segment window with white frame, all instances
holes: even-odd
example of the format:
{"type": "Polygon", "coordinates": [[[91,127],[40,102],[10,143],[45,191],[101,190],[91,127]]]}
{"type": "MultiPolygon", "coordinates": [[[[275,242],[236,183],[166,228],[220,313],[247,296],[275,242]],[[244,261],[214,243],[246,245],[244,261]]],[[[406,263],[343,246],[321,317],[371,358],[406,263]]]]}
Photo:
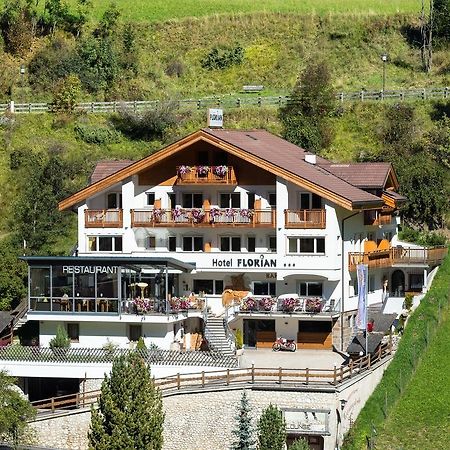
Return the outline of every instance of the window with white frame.
{"type": "Polygon", "coordinates": [[[112,192],[107,194],[107,209],[121,209],[122,207],[122,194],[117,192],[112,192]]]}
{"type": "Polygon", "coordinates": [[[155,202],[155,193],[153,192],[150,192],[146,193],[146,205],[149,206],[153,207],[155,202]]]}
{"type": "Polygon", "coordinates": [[[268,236],[268,251],[271,252],[276,252],[277,250],[276,235],[271,235],[273,236],[268,236]]]}
{"type": "Polygon", "coordinates": [[[185,208],[202,208],[203,204],[203,194],[201,193],[183,193],[182,196],[182,207],[185,208]]]}
{"type": "Polygon", "coordinates": [[[288,253],[318,254],[325,254],[325,237],[288,237],[288,253]]]}
{"type": "Polygon", "coordinates": [[[88,236],[88,252],[122,252],[122,236],[88,236]]]}
{"type": "Polygon", "coordinates": [[[239,236],[224,236],[220,237],[220,251],[227,252],[240,252],[241,250],[241,237],[239,236]]]}
{"type": "Polygon", "coordinates": [[[241,197],[240,193],[236,193],[235,192],[231,193],[220,193],[219,196],[219,207],[222,208],[240,208],[241,206],[241,197]]]}
{"type": "Polygon", "coordinates": [[[275,296],[276,294],[276,282],[256,281],[254,282],[253,283],[253,294],[256,295],[266,295],[275,296]]]}
{"type": "Polygon", "coordinates": [[[203,251],[203,237],[201,236],[183,236],[183,251],[203,251]]]}
{"type": "Polygon", "coordinates": [[[199,279],[195,280],[194,278],[193,283],[193,292],[197,294],[201,292],[212,295],[218,295],[222,294],[223,290],[223,280],[199,279]]]}
{"type": "Polygon", "coordinates": [[[322,201],[321,197],[316,194],[312,193],[300,193],[300,200],[299,198],[300,205],[300,209],[321,209],[322,207],[322,201]]]}
{"type": "Polygon", "coordinates": [[[313,296],[322,297],[323,295],[323,284],[322,282],[310,281],[302,281],[298,282],[298,291],[300,296],[313,296]]]}

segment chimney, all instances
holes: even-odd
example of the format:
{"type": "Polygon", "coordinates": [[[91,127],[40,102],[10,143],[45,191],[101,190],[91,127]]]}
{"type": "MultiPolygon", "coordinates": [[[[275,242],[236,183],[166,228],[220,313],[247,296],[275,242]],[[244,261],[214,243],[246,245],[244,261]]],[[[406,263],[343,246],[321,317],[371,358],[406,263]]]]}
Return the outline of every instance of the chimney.
{"type": "Polygon", "coordinates": [[[307,154],[306,152],[305,157],[305,161],[311,164],[315,165],[316,163],[316,155],[314,154],[307,154]]]}

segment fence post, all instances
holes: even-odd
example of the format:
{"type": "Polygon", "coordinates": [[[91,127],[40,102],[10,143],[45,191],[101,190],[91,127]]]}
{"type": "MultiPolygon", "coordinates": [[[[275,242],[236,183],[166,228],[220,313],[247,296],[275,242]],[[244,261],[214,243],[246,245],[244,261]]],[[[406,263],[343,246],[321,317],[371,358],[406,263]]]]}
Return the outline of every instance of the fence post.
{"type": "Polygon", "coordinates": [[[306,379],[305,378],[306,384],[309,384],[309,368],[306,368],[305,373],[305,375],[306,379]]]}
{"type": "Polygon", "coordinates": [[[258,105],[260,108],[262,104],[262,100],[261,96],[258,96],[258,105]]]}
{"type": "Polygon", "coordinates": [[[349,377],[352,378],[353,372],[353,359],[350,360],[349,368],[350,372],[348,373],[350,373],[349,377]]]}
{"type": "Polygon", "coordinates": [[[334,365],[333,380],[334,385],[337,385],[337,369],[336,365],[334,365]]]}
{"type": "Polygon", "coordinates": [[[205,373],[206,372],[202,371],[202,387],[206,386],[205,385],[205,373]]]}
{"type": "Polygon", "coordinates": [[[79,408],[80,399],[79,397],[79,393],[77,393],[76,396],[76,408],[79,408]]]}
{"type": "Polygon", "coordinates": [[[279,384],[283,383],[282,382],[282,369],[283,368],[279,367],[279,376],[278,374],[279,380],[279,384]]]}
{"type": "Polygon", "coordinates": [[[28,105],[28,112],[31,113],[32,111],[32,105],[30,102],[28,105]]]}
{"type": "Polygon", "coordinates": [[[177,389],[180,390],[181,383],[180,374],[181,373],[177,373],[177,389]]]}
{"type": "Polygon", "coordinates": [[[15,112],[15,104],[14,100],[11,100],[9,104],[9,112],[12,114],[16,113],[15,112]]]}
{"type": "Polygon", "coordinates": [[[230,370],[228,367],[227,372],[227,382],[226,382],[228,386],[230,383],[230,370]]]}
{"type": "Polygon", "coordinates": [[[118,102],[114,101],[113,106],[113,112],[116,113],[117,109],[117,103],[118,102]]]}
{"type": "Polygon", "coordinates": [[[445,87],[444,90],[444,99],[447,99],[448,97],[449,87],[445,87]]]}
{"type": "Polygon", "coordinates": [[[51,400],[51,409],[53,413],[55,409],[54,401],[54,397],[52,397],[51,400]]]}
{"type": "Polygon", "coordinates": [[[198,99],[197,102],[197,109],[200,109],[201,107],[201,99],[198,99]]]}
{"type": "Polygon", "coordinates": [[[236,106],[239,108],[241,105],[241,99],[238,97],[237,99],[236,106]]]}
{"type": "Polygon", "coordinates": [[[251,376],[251,381],[253,385],[255,381],[255,368],[253,363],[252,365],[251,376]]]}
{"type": "Polygon", "coordinates": [[[367,368],[370,369],[371,367],[371,355],[369,352],[368,357],[368,363],[367,368]]]}
{"type": "Polygon", "coordinates": [[[364,95],[364,90],[363,90],[361,91],[360,92],[360,100],[363,101],[365,100],[364,95]]]}

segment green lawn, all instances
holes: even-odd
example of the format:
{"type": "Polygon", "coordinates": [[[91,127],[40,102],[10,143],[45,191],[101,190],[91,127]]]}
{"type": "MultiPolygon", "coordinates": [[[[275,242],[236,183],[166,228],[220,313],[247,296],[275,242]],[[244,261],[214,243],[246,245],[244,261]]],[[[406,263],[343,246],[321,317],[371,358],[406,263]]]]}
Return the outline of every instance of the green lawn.
{"type": "MultiPolygon", "coordinates": [[[[197,17],[218,14],[235,14],[257,12],[306,13],[315,13],[323,15],[329,13],[378,13],[391,14],[399,12],[405,13],[418,12],[421,6],[418,2],[410,0],[397,0],[393,1],[383,0],[263,0],[256,1],[248,0],[230,0],[222,2],[207,0],[188,0],[180,1],[158,0],[134,0],[131,8],[128,0],[116,0],[116,3],[122,11],[124,18],[134,21],[160,21],[190,17],[197,17]]],[[[94,16],[99,18],[109,4],[111,0],[94,0],[94,16]]],[[[76,3],[72,0],[71,3],[76,3]]]]}

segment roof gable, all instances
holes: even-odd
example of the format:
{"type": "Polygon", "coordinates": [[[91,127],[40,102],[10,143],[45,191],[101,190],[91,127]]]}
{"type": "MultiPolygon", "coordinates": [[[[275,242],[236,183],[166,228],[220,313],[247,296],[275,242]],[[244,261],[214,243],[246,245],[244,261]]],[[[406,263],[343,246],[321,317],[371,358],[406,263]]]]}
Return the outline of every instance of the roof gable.
{"type": "MultiPolygon", "coordinates": [[[[201,129],[151,155],[131,164],[104,178],[99,180],[60,202],[59,209],[63,210],[81,202],[88,198],[129,177],[140,173],[163,161],[167,157],[180,151],[201,140],[205,141],[252,164],[317,194],[349,210],[381,207],[383,203],[381,199],[356,187],[317,164],[310,164],[304,160],[307,151],[264,130],[252,130],[246,131],[201,129]]],[[[322,164],[324,160],[318,157],[318,161],[322,164]]]]}

